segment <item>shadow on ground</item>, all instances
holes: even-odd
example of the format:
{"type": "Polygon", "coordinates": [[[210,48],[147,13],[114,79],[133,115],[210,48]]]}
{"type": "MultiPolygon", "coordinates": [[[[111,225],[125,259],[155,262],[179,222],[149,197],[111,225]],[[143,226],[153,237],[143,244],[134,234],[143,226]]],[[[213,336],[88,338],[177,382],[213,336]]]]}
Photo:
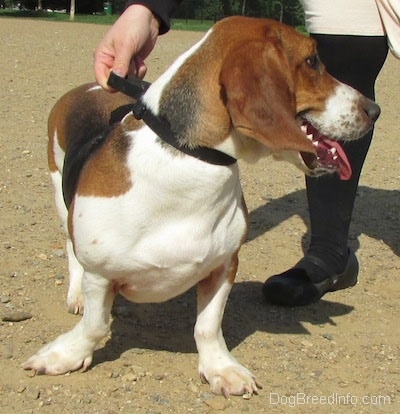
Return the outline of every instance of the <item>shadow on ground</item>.
{"type": "MultiPolygon", "coordinates": [[[[111,325],[112,336],[103,348],[95,352],[94,359],[94,364],[118,359],[125,352],[134,348],[184,353],[195,353],[196,349],[193,337],[193,331],[196,318],[196,289],[192,289],[175,299],[159,304],[134,304],[119,296],[116,300],[113,309],[113,321],[111,325]]],[[[353,311],[353,307],[339,303],[322,300],[315,304],[299,308],[279,307],[266,303],[261,293],[262,282],[242,282],[234,284],[225,312],[223,324],[224,336],[229,349],[235,348],[249,336],[258,331],[274,334],[288,333],[293,334],[309,334],[303,323],[307,322],[316,325],[334,325],[333,318],[348,314],[353,311]]]]}
{"type": "MultiPolygon", "coordinates": [[[[120,297],[116,299],[113,309],[112,336],[104,348],[95,352],[95,362],[118,359],[125,351],[134,348],[158,350],[186,353],[196,352],[193,333],[196,316],[196,291],[194,288],[177,298],[161,304],[133,304],[120,297]]],[[[354,308],[343,304],[322,300],[315,304],[298,308],[278,307],[267,304],[262,297],[262,282],[241,282],[234,285],[226,308],[223,325],[224,335],[229,349],[234,348],[256,331],[260,331],[273,334],[308,334],[304,324],[325,325],[334,324],[333,318],[351,313],[354,308]]],[[[398,236],[400,227],[400,192],[364,187],[360,187],[358,193],[352,226],[352,246],[356,251],[358,247],[358,236],[363,233],[375,239],[384,241],[396,255],[400,256],[400,241],[398,236]],[[383,216],[374,216],[373,211],[382,211],[382,203],[385,207],[383,216]]],[[[308,220],[305,191],[301,190],[269,202],[250,213],[251,227],[248,240],[254,240],[294,215],[299,215],[307,224],[308,220]]],[[[303,238],[303,247],[306,248],[307,233],[303,238]]]]}
{"type": "MultiPolygon", "coordinates": [[[[400,190],[385,190],[363,186],[359,186],[358,190],[353,215],[353,219],[350,231],[350,244],[353,249],[357,250],[359,246],[358,237],[362,234],[377,240],[382,240],[396,255],[400,257],[400,240],[399,236],[400,226],[400,190]],[[383,209],[385,213],[382,215],[378,215],[374,212],[381,212],[383,209]]],[[[289,194],[281,198],[272,200],[250,212],[250,228],[248,236],[249,241],[253,240],[263,235],[284,221],[295,215],[300,216],[308,228],[309,219],[306,198],[306,190],[301,190],[289,194]]],[[[309,235],[307,232],[303,237],[302,245],[304,252],[308,245],[309,235]]]]}

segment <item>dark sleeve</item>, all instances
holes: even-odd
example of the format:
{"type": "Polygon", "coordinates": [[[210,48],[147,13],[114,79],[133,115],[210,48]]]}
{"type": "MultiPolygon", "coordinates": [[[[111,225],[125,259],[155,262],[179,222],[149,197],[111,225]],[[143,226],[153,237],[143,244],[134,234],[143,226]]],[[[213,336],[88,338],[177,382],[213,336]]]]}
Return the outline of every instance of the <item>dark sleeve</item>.
{"type": "Polygon", "coordinates": [[[179,5],[183,0],[144,0],[140,1],[128,0],[125,7],[126,8],[131,5],[136,4],[140,4],[145,6],[150,9],[153,13],[159,17],[161,23],[159,33],[160,35],[166,33],[170,28],[170,20],[173,14],[179,5]]]}

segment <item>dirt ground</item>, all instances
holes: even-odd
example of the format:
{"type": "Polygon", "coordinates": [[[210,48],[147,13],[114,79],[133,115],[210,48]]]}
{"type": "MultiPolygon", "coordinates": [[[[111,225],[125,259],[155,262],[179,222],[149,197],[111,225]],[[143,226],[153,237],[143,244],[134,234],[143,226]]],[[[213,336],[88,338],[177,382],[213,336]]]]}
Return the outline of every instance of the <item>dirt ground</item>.
{"type": "MultiPolygon", "coordinates": [[[[163,304],[136,305],[118,299],[114,307],[110,336],[95,353],[91,369],[84,373],[73,373],[59,377],[33,376],[20,368],[20,364],[46,342],[73,326],[79,317],[67,313],[65,301],[68,277],[64,252],[64,240],[55,211],[46,158],[46,121],[51,107],[60,96],[74,86],[92,80],[92,50],[108,27],[2,18],[0,22],[0,109],[1,119],[0,140],[0,320],[0,413],[11,413],[207,413],[218,411],[229,413],[309,413],[311,409],[319,413],[400,413],[399,314],[400,282],[400,153],[399,149],[400,63],[390,56],[377,82],[377,99],[383,110],[361,180],[351,233],[351,245],[355,249],[361,268],[358,285],[351,289],[330,294],[318,303],[302,308],[283,308],[267,305],[262,298],[261,285],[266,278],[291,266],[300,258],[308,240],[307,217],[303,175],[292,166],[267,160],[251,166],[242,165],[242,183],[250,211],[251,227],[248,241],[241,250],[239,274],[225,313],[223,328],[228,345],[234,356],[252,371],[264,386],[259,394],[248,400],[240,397],[225,398],[211,395],[207,385],[201,384],[197,372],[197,356],[192,335],[195,318],[195,293],[193,289],[182,296],[163,304]],[[24,320],[17,322],[3,320],[21,313],[24,320]]],[[[149,61],[149,80],[153,80],[184,50],[202,36],[198,33],[172,32],[161,38],[149,61]]]]}

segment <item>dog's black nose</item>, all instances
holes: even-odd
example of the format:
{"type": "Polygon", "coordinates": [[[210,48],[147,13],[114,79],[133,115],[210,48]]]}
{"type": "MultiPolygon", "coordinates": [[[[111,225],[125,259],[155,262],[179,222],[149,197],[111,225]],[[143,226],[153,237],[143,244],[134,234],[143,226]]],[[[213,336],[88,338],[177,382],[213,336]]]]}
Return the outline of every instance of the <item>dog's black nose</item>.
{"type": "Polygon", "coordinates": [[[377,120],[380,115],[381,111],[380,107],[374,102],[370,100],[367,100],[365,104],[364,109],[368,117],[374,122],[377,120]]]}

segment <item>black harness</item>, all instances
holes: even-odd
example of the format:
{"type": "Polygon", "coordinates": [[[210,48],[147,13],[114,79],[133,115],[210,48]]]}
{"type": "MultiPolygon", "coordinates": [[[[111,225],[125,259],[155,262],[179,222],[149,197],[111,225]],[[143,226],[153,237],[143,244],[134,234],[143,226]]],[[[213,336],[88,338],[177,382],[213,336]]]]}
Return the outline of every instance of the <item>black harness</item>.
{"type": "Polygon", "coordinates": [[[142,97],[151,84],[151,83],[135,78],[123,78],[111,72],[108,81],[108,85],[114,89],[134,98],[136,101],[133,105],[132,110],[134,117],[139,120],[143,120],[149,128],[153,130],[162,140],[180,151],[186,154],[208,163],[216,165],[227,166],[234,164],[237,160],[229,155],[216,149],[202,146],[192,148],[185,146],[178,142],[177,138],[169,122],[164,118],[153,114],[142,101],[142,97]]]}
{"type": "Polygon", "coordinates": [[[87,161],[104,143],[106,138],[111,130],[115,127],[115,123],[121,121],[123,117],[131,111],[136,119],[144,121],[157,135],[163,141],[167,143],[181,152],[213,165],[226,166],[233,165],[238,160],[216,149],[202,146],[192,148],[180,144],[169,122],[164,118],[153,114],[142,101],[142,97],[151,84],[145,81],[134,78],[125,79],[116,75],[112,71],[107,84],[113,88],[135,99],[134,103],[121,106],[111,113],[108,128],[100,131],[93,131],[92,126],[87,126],[88,131],[82,130],[81,132],[67,148],[64,160],[64,164],[62,176],[63,195],[66,206],[69,208],[75,193],[80,174],[83,167],[87,161]]]}

